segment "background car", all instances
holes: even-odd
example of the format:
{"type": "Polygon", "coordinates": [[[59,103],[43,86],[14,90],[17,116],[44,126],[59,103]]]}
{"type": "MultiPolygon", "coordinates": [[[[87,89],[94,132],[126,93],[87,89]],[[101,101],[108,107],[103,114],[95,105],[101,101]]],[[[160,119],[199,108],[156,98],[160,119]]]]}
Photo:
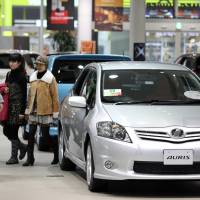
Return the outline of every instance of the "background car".
{"type": "Polygon", "coordinates": [[[74,170],[76,165],[86,172],[86,177],[89,190],[94,191],[98,191],[101,187],[105,187],[109,180],[127,180],[131,179],[136,180],[200,180],[200,150],[199,146],[200,136],[200,79],[196,76],[186,67],[179,65],[166,64],[142,62],[110,62],[108,63],[93,63],[86,66],[81,73],[69,95],[63,101],[61,105],[59,119],[59,162],[61,170],[74,170]]]}
{"type": "Polygon", "coordinates": [[[188,53],[189,54],[184,54],[178,57],[175,62],[176,64],[180,64],[185,66],[192,70],[193,71],[199,76],[200,76],[200,54],[196,54],[188,53]]]}
{"type": "MultiPolygon", "coordinates": [[[[70,90],[73,86],[79,74],[84,67],[88,64],[92,62],[96,62],[117,61],[128,61],[132,60],[129,57],[121,55],[112,55],[90,54],[83,54],[67,53],[61,54],[63,53],[59,53],[57,54],[53,54],[48,56],[48,69],[52,72],[55,77],[57,81],[58,85],[59,102],[62,102],[63,98],[67,95],[68,95],[70,90]]],[[[49,146],[50,142],[43,135],[39,128],[36,135],[36,142],[39,150],[48,150],[50,145],[49,146]]],[[[57,137],[58,133],[58,130],[56,122],[55,124],[50,127],[50,133],[51,137],[57,137]]]]}
{"type": "Polygon", "coordinates": [[[19,53],[23,55],[25,62],[25,68],[29,73],[30,68],[34,68],[34,63],[36,59],[39,55],[38,53],[26,50],[0,50],[0,82],[3,82],[5,79],[7,73],[10,69],[9,64],[9,60],[10,54],[17,53],[19,53]]]}

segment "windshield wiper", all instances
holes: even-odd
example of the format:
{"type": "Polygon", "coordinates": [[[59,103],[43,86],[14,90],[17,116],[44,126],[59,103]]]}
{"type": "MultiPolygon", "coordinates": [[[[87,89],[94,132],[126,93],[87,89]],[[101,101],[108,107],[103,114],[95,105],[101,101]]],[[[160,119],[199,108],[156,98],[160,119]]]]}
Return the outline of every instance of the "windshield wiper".
{"type": "Polygon", "coordinates": [[[139,104],[144,104],[159,105],[172,105],[187,104],[191,104],[200,103],[200,100],[189,101],[175,100],[161,100],[153,99],[153,100],[137,101],[133,101],[117,102],[113,104],[116,105],[124,105],[139,104]]]}
{"type": "Polygon", "coordinates": [[[113,103],[116,105],[124,105],[128,104],[126,105],[131,104],[151,104],[155,102],[158,102],[160,100],[147,100],[143,101],[125,101],[123,102],[124,101],[120,102],[113,103]]]}

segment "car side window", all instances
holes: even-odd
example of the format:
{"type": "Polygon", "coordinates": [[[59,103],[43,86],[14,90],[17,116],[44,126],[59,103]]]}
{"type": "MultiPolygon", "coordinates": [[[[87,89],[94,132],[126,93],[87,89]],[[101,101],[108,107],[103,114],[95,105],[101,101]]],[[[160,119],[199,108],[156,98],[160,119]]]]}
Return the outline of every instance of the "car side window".
{"type": "Polygon", "coordinates": [[[79,96],[84,83],[86,78],[90,71],[88,70],[90,69],[86,69],[84,70],[83,70],[75,83],[74,87],[73,88],[73,95],[75,95],[79,96]]]}
{"type": "Polygon", "coordinates": [[[96,90],[96,86],[97,78],[96,71],[91,71],[87,77],[82,88],[80,95],[85,97],[86,99],[87,105],[90,107],[94,107],[95,101],[96,90]]]}
{"type": "Polygon", "coordinates": [[[184,62],[186,58],[185,57],[181,57],[177,59],[176,63],[183,65],[184,62]]]}
{"type": "Polygon", "coordinates": [[[192,58],[188,57],[184,60],[184,61],[183,65],[191,69],[192,69],[193,63],[193,62],[192,58]]]}
{"type": "Polygon", "coordinates": [[[200,70],[200,57],[198,57],[196,61],[196,69],[199,70],[200,70]]]}

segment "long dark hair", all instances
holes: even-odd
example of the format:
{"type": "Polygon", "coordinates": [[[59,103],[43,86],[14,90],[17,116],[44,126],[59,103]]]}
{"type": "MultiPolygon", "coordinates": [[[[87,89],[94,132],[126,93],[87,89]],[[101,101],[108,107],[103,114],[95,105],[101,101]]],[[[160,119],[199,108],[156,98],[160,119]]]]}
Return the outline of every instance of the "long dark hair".
{"type": "Polygon", "coordinates": [[[21,63],[17,69],[9,71],[6,78],[6,82],[11,82],[9,83],[16,82],[20,83],[24,78],[25,76],[26,78],[25,62],[25,61],[23,57],[20,53],[12,53],[14,54],[10,54],[9,58],[9,62],[11,61],[16,62],[16,61],[21,63]]]}
{"type": "Polygon", "coordinates": [[[9,58],[9,62],[12,61],[16,62],[16,61],[21,63],[18,69],[20,71],[23,73],[25,73],[25,61],[23,57],[20,53],[12,53],[14,54],[10,54],[9,58]]]}

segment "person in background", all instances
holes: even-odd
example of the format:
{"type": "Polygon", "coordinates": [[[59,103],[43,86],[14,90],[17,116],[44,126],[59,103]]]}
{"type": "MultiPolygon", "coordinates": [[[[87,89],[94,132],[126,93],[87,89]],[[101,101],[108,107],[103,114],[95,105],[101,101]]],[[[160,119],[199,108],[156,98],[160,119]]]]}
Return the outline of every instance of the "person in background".
{"type": "Polygon", "coordinates": [[[27,106],[25,114],[27,115],[29,125],[28,148],[27,157],[27,161],[22,166],[33,166],[35,160],[34,155],[34,144],[35,134],[37,129],[37,125],[40,125],[41,131],[44,135],[46,139],[50,139],[52,142],[54,156],[53,160],[51,164],[58,164],[58,145],[57,138],[51,138],[49,134],[49,128],[51,123],[53,123],[53,119],[58,119],[58,92],[57,83],[55,78],[51,72],[47,70],[48,62],[46,56],[39,56],[35,61],[37,71],[34,72],[30,77],[30,86],[28,95],[28,99],[27,106]]]}
{"type": "Polygon", "coordinates": [[[49,53],[49,46],[47,44],[43,46],[43,53],[42,51],[43,56],[47,56],[49,53]]]}
{"type": "Polygon", "coordinates": [[[28,77],[30,77],[31,74],[35,71],[33,63],[30,57],[28,60],[27,58],[27,64],[25,68],[26,72],[28,77]]]}
{"type": "Polygon", "coordinates": [[[8,164],[16,164],[19,162],[18,159],[18,150],[20,150],[19,160],[20,158],[20,160],[24,158],[26,153],[27,148],[25,144],[24,144],[19,140],[18,133],[21,121],[24,115],[26,106],[27,89],[27,85],[26,74],[24,65],[24,59],[21,54],[17,53],[15,53],[10,55],[9,60],[9,65],[11,69],[12,70],[8,72],[6,76],[6,80],[5,81],[8,87],[5,88],[5,92],[9,94],[8,115],[8,120],[5,121],[3,127],[3,132],[6,137],[11,141],[11,155],[10,159],[5,163],[8,164]]]}

